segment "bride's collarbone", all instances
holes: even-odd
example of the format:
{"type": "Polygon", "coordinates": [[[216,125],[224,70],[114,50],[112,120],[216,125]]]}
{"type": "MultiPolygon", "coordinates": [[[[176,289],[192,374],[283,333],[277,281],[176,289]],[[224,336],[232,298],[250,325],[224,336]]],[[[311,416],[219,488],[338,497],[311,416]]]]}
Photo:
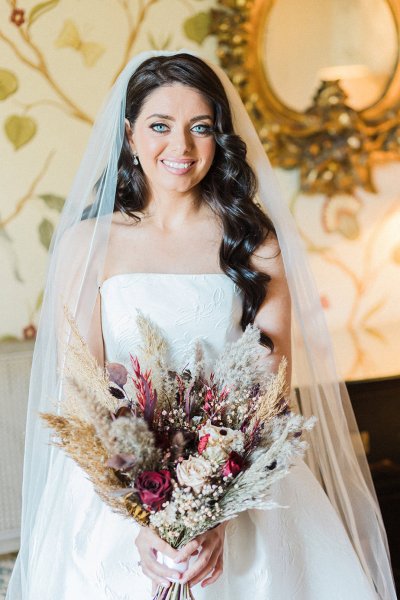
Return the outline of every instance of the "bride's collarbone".
{"type": "Polygon", "coordinates": [[[201,224],[191,227],[184,227],[170,231],[162,231],[153,225],[144,223],[140,223],[131,227],[124,225],[116,224],[112,229],[109,240],[109,246],[108,250],[112,255],[116,250],[118,255],[123,248],[125,253],[132,251],[137,252],[147,252],[165,254],[176,254],[181,257],[182,252],[196,254],[203,254],[209,250],[211,255],[218,254],[218,250],[222,239],[222,232],[211,224],[201,224]]]}
{"type": "Polygon", "coordinates": [[[219,249],[220,241],[215,236],[209,235],[182,234],[165,238],[147,232],[143,229],[140,233],[137,229],[135,233],[128,235],[124,234],[111,236],[108,249],[105,272],[108,277],[121,273],[205,273],[215,273],[221,271],[219,264],[219,249]]]}

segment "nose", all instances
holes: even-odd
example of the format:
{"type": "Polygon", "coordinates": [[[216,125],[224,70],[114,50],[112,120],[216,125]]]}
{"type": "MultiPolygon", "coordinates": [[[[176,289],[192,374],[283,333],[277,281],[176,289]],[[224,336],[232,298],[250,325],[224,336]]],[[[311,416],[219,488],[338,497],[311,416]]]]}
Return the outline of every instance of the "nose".
{"type": "Polygon", "coordinates": [[[192,147],[193,143],[190,131],[183,127],[181,128],[176,127],[174,130],[172,139],[171,140],[171,145],[175,152],[181,155],[190,151],[192,147]]]}

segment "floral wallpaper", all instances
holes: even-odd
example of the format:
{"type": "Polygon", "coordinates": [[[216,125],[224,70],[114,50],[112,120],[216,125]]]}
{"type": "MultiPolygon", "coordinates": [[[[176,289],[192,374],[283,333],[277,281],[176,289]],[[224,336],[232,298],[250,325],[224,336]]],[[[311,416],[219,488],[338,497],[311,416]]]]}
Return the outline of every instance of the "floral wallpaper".
{"type": "Polygon", "coordinates": [[[400,179],[400,163],[386,163],[374,169],[374,181],[378,194],[369,193],[360,189],[352,196],[338,195],[331,198],[302,195],[296,191],[296,174],[277,170],[281,185],[284,190],[309,256],[310,263],[315,276],[326,318],[333,340],[339,371],[348,379],[359,379],[398,375],[400,371],[400,322],[399,315],[400,295],[400,194],[397,183],[400,179]]]}
{"type": "MultiPolygon", "coordinates": [[[[216,41],[210,30],[211,10],[218,4],[215,0],[55,0],[0,0],[0,272],[2,292],[0,296],[0,341],[34,338],[39,316],[50,240],[101,102],[110,86],[131,56],[147,48],[167,49],[194,48],[216,61],[216,41]]],[[[320,197],[299,195],[296,172],[276,171],[283,191],[290,206],[309,254],[329,327],[332,333],[340,372],[348,379],[389,375],[399,372],[400,241],[399,164],[381,164],[374,175],[378,194],[360,192],[352,196],[320,197]]]]}
{"type": "Polygon", "coordinates": [[[209,30],[209,10],[212,2],[204,0],[94,0],[83,2],[79,0],[49,0],[41,2],[25,0],[0,0],[0,142],[1,162],[0,231],[2,295],[0,301],[0,341],[34,338],[41,304],[46,263],[46,254],[60,212],[101,101],[121,70],[132,55],[145,49],[201,48],[206,55],[214,56],[215,40],[205,39],[209,30]]]}

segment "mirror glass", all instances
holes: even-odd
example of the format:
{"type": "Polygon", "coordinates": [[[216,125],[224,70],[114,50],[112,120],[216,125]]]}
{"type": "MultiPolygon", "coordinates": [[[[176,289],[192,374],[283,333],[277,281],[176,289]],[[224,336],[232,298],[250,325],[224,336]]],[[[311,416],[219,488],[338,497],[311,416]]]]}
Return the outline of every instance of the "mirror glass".
{"type": "Polygon", "coordinates": [[[348,95],[348,103],[358,111],[374,104],[382,97],[390,81],[398,60],[398,35],[392,12],[386,0],[276,0],[267,15],[263,30],[263,39],[261,45],[263,68],[270,86],[281,102],[291,109],[302,112],[312,104],[312,100],[321,79],[341,79],[343,87],[348,95]]]}

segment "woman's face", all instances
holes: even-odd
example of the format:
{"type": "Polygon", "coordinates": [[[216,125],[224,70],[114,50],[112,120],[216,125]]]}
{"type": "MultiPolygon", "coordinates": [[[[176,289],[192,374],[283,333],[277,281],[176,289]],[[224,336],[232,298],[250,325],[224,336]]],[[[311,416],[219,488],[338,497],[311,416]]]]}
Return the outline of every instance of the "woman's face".
{"type": "Polygon", "coordinates": [[[153,190],[185,193],[194,189],[207,173],[212,163],[215,152],[215,142],[213,134],[213,124],[214,116],[212,107],[196,89],[179,84],[160,87],[148,96],[135,122],[130,139],[132,150],[137,154],[142,168],[153,190]]]}

